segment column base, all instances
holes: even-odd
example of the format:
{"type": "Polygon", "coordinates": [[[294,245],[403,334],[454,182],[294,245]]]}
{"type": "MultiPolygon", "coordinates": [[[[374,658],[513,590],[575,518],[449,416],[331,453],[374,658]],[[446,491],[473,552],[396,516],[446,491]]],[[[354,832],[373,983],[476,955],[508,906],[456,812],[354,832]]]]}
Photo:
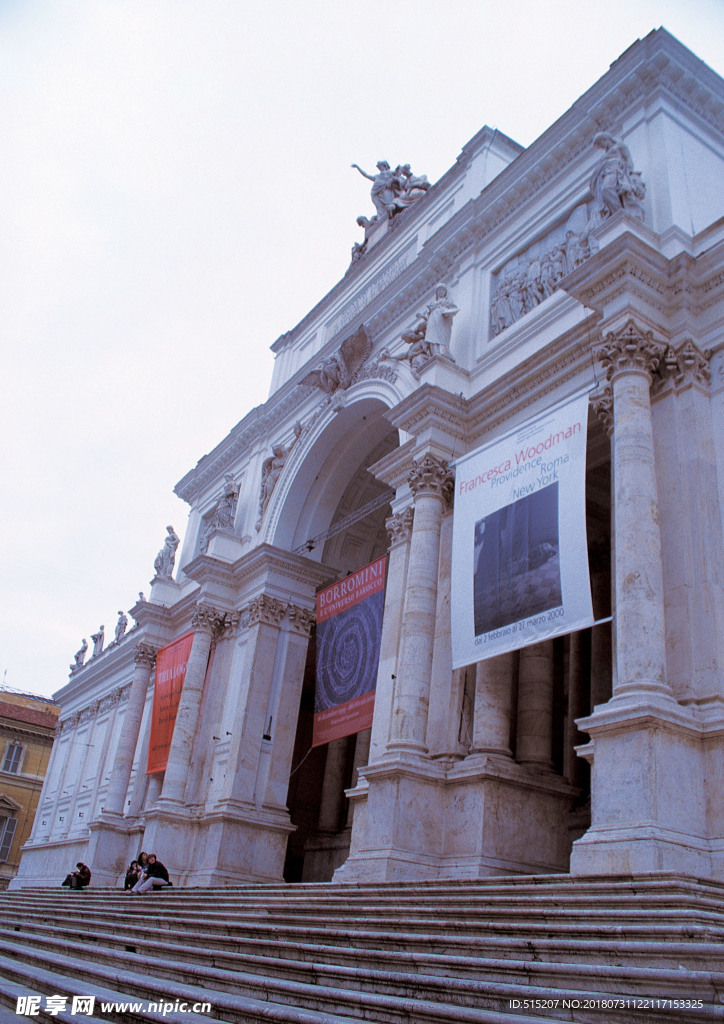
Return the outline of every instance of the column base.
{"type": "Polygon", "coordinates": [[[362,783],[349,794],[354,803],[352,840],[349,859],[334,873],[334,881],[369,881],[471,878],[520,873],[555,873],[568,871],[569,849],[568,814],[575,791],[559,775],[527,768],[499,755],[477,754],[444,769],[439,763],[390,759],[361,769],[362,783]]]}
{"type": "Polygon", "coordinates": [[[723,864],[714,849],[722,840],[711,833],[721,830],[706,782],[712,768],[706,764],[712,742],[721,750],[721,739],[705,735],[711,731],[697,708],[681,706],[669,696],[647,694],[647,698],[634,703],[630,693],[617,695],[605,705],[598,706],[592,715],[576,722],[581,730],[589,733],[592,741],[577,750],[592,763],[592,824],[586,833],[573,844],[570,870],[573,875],[625,875],[669,870],[705,878],[721,878],[723,864]]]}

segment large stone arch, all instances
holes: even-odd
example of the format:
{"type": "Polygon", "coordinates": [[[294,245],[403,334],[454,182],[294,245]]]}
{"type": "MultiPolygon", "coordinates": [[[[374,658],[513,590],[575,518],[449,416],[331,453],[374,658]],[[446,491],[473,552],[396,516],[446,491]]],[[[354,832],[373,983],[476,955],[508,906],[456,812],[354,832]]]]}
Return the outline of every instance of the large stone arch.
{"type": "MultiPolygon", "coordinates": [[[[334,518],[343,496],[354,476],[376,460],[372,455],[386,439],[394,433],[399,444],[399,436],[385,415],[400,399],[397,389],[387,381],[369,381],[357,385],[348,392],[338,392],[304,432],[290,454],[288,462],[273,495],[265,525],[265,539],[281,550],[295,550],[328,529],[334,518]]],[[[309,550],[309,557],[320,559],[323,552],[320,548],[309,550]]]]}

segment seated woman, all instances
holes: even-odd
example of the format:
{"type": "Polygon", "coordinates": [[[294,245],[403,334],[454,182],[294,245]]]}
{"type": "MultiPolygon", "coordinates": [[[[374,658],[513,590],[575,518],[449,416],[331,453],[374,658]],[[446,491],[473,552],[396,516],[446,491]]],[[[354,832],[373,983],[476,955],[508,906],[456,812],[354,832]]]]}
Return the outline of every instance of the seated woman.
{"type": "Polygon", "coordinates": [[[148,863],[144,874],[141,878],[131,890],[132,894],[144,894],[155,890],[161,888],[172,885],[169,879],[168,871],[162,863],[158,861],[155,854],[148,854],[148,863]]]}
{"type": "Polygon", "coordinates": [[[135,884],[141,879],[142,871],[137,860],[133,860],[130,864],[126,872],[124,884],[124,890],[132,889],[135,884]]]}

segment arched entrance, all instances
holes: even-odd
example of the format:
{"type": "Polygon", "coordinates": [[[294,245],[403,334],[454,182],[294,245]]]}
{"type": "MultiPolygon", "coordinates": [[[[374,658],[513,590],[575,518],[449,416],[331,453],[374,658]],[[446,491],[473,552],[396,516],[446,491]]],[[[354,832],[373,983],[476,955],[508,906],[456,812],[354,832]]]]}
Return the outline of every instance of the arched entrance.
{"type": "MultiPolygon", "coordinates": [[[[284,543],[331,568],[334,578],[341,578],[385,554],[389,543],[384,521],[390,515],[389,490],[368,469],[398,446],[400,437],[383,416],[388,407],[377,398],[365,398],[342,409],[311,444],[290,485],[276,525],[275,544],[284,543]]],[[[294,829],[288,842],[284,874],[286,881],[322,881],[331,879],[334,870],[346,859],[350,843],[351,813],[343,791],[355,783],[357,767],[366,764],[369,751],[369,730],[312,749],[315,673],[315,634],[312,630],[300,704],[287,804],[294,829]]]]}

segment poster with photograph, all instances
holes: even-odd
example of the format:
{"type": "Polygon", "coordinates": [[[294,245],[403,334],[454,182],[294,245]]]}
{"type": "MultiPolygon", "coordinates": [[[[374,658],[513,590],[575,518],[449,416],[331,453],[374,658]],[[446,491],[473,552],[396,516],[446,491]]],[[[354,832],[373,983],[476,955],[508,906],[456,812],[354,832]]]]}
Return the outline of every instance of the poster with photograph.
{"type": "Polygon", "coordinates": [[[370,728],[372,721],[384,608],[386,560],[384,556],[342,580],[323,589],[317,595],[316,666],[315,709],[313,723],[313,747],[370,728]]]}
{"type": "Polygon", "coordinates": [[[461,458],[456,464],[451,605],[453,664],[456,668],[593,624],[588,562],[585,513],[585,469],[588,399],[587,393],[550,410],[503,437],[461,458]]]}

